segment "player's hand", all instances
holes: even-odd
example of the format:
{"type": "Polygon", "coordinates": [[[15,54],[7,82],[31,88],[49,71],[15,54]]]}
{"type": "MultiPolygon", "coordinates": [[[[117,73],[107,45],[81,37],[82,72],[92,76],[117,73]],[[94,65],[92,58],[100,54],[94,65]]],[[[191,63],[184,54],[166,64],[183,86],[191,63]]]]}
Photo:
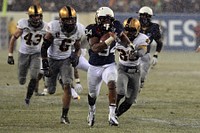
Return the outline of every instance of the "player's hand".
{"type": "Polygon", "coordinates": [[[71,63],[73,67],[76,67],[78,65],[79,61],[79,58],[73,51],[70,57],[71,63]]]}
{"type": "Polygon", "coordinates": [[[52,71],[48,68],[46,68],[41,70],[45,71],[44,72],[44,76],[47,77],[51,77],[52,75],[52,71]]]}
{"type": "Polygon", "coordinates": [[[77,83],[76,83],[74,88],[77,93],[81,93],[83,89],[82,85],[79,83],[81,82],[77,83]]]}
{"type": "Polygon", "coordinates": [[[8,56],[8,58],[7,63],[11,65],[14,65],[14,60],[13,56],[8,56]]]}
{"type": "Polygon", "coordinates": [[[152,61],[152,65],[155,66],[158,62],[158,55],[153,55],[152,61]]]}
{"type": "Polygon", "coordinates": [[[136,49],[134,44],[132,43],[129,44],[129,46],[133,49],[131,50],[135,50],[136,49]]]}
{"type": "Polygon", "coordinates": [[[137,50],[132,50],[134,49],[130,48],[129,53],[129,60],[132,61],[138,60],[139,57],[138,52],[137,50]]]}
{"type": "Polygon", "coordinates": [[[48,59],[42,59],[42,67],[44,68],[40,69],[44,71],[44,76],[46,77],[50,77],[52,74],[51,69],[50,71],[48,59]]]}

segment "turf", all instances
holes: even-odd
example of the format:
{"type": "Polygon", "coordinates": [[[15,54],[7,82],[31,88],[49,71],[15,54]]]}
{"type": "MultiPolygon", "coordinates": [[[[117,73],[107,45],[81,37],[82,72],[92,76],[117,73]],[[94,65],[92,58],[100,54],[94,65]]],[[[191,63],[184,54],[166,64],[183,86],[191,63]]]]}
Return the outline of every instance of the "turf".
{"type": "MultiPolygon", "coordinates": [[[[62,104],[62,89],[58,83],[56,94],[42,97],[33,96],[29,107],[25,106],[24,100],[26,91],[27,83],[23,86],[19,86],[17,79],[17,52],[14,53],[15,65],[13,66],[7,64],[7,50],[3,51],[0,51],[0,97],[0,133],[79,133],[88,133],[92,132],[99,133],[199,133],[200,129],[200,86],[200,54],[192,52],[162,52],[159,56],[159,62],[157,66],[151,69],[147,80],[144,87],[139,95],[137,104],[131,107],[131,109],[119,118],[119,127],[110,127],[108,124],[108,106],[107,89],[104,83],[97,101],[96,121],[93,128],[88,127],[86,119],[88,113],[87,96],[86,73],[80,71],[81,77],[81,82],[84,87],[84,91],[80,94],[81,98],[80,100],[72,100],[69,114],[69,118],[71,122],[70,126],[59,124],[62,104]]],[[[43,81],[41,81],[39,91],[43,91],[43,81]]]]}

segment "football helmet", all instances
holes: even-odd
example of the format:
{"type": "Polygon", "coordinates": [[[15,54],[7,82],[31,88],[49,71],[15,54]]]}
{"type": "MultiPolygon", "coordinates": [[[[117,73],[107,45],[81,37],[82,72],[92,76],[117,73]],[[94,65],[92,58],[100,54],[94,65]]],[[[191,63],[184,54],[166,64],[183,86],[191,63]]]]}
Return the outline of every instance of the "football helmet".
{"type": "Polygon", "coordinates": [[[65,6],[61,8],[59,12],[60,22],[61,26],[61,30],[64,32],[70,33],[76,29],[77,15],[75,9],[70,6],[65,6]]]}
{"type": "Polygon", "coordinates": [[[110,30],[112,26],[112,22],[114,21],[114,12],[108,7],[100,7],[96,12],[95,21],[98,26],[103,30],[108,31],[110,30]]]}
{"type": "Polygon", "coordinates": [[[129,18],[125,20],[124,19],[123,26],[124,24],[125,33],[129,38],[132,42],[138,35],[141,27],[139,20],[131,17],[132,18],[129,18]]]}
{"type": "Polygon", "coordinates": [[[42,23],[43,17],[43,12],[41,6],[35,5],[31,6],[28,8],[28,13],[29,17],[28,21],[29,25],[35,28],[37,28],[41,26],[43,22],[42,23]]]}
{"type": "Polygon", "coordinates": [[[145,7],[140,8],[139,12],[138,10],[139,16],[139,20],[142,26],[148,26],[149,25],[151,21],[151,17],[153,16],[153,12],[151,8],[147,6],[143,6],[145,7]]]}

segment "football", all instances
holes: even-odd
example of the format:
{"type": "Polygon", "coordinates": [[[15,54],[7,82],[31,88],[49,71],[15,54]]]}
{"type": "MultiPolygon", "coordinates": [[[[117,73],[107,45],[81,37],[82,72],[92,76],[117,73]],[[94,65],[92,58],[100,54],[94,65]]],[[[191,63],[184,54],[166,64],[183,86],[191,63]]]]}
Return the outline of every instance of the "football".
{"type": "Polygon", "coordinates": [[[109,32],[105,34],[100,38],[100,42],[104,42],[106,40],[110,37],[110,33],[109,32]]]}

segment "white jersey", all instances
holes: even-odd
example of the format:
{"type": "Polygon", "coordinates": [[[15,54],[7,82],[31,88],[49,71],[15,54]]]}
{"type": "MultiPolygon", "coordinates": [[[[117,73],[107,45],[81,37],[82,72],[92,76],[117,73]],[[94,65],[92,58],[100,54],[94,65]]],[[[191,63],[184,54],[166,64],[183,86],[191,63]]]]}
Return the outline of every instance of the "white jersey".
{"type": "MultiPolygon", "coordinates": [[[[116,48],[119,52],[119,63],[123,64],[125,66],[134,66],[139,65],[140,61],[139,63],[139,59],[135,60],[129,60],[129,52],[131,48],[129,47],[127,47],[127,48],[122,45],[121,46],[118,42],[116,48]]],[[[141,45],[148,45],[148,36],[144,35],[146,34],[140,33],[139,34],[133,41],[133,45],[134,44],[136,49],[141,45]]]]}
{"type": "Polygon", "coordinates": [[[76,31],[71,34],[69,32],[69,35],[65,35],[61,30],[61,28],[59,20],[52,20],[48,25],[48,27],[47,32],[51,33],[54,38],[53,42],[49,48],[48,51],[48,55],[49,57],[57,60],[64,59],[68,58],[71,54],[74,43],[78,40],[80,40],[85,33],[85,29],[83,25],[79,23],[75,24],[77,25],[77,27],[76,31]]]}
{"type": "Polygon", "coordinates": [[[39,29],[40,28],[36,29],[28,25],[28,19],[20,19],[17,24],[17,28],[21,29],[23,32],[21,36],[21,44],[19,50],[19,52],[25,54],[29,54],[40,53],[41,49],[41,45],[43,41],[43,36],[44,36],[46,32],[47,24],[46,22],[43,22],[43,26],[39,29]]]}

